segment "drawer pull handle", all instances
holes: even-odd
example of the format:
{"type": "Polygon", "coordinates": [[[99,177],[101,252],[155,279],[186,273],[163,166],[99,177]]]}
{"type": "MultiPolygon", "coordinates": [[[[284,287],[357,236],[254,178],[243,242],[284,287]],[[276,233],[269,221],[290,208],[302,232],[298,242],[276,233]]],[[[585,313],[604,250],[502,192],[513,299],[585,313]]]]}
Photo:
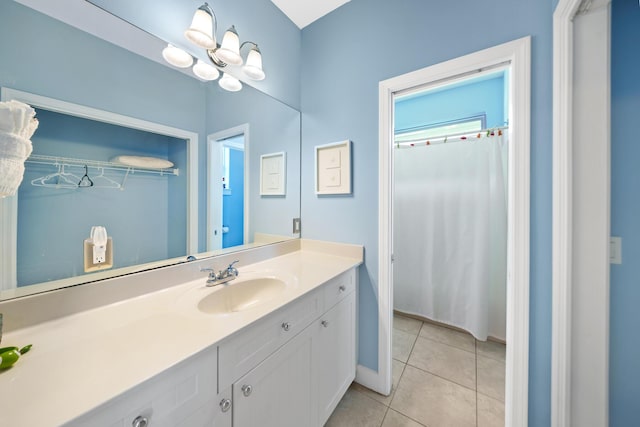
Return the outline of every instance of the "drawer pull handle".
{"type": "Polygon", "coordinates": [[[321,320],[321,325],[326,328],[328,327],[329,323],[327,320],[323,320],[322,322],[321,320]]]}
{"type": "Polygon", "coordinates": [[[147,418],[142,416],[139,416],[135,418],[132,423],[132,427],[147,427],[149,423],[147,418]]]}
{"type": "Polygon", "coordinates": [[[223,399],[219,404],[222,411],[223,412],[228,412],[231,408],[231,400],[229,399],[223,399]]]}
{"type": "Polygon", "coordinates": [[[284,322],[283,324],[282,322],[282,327],[284,331],[289,331],[291,327],[290,323],[288,322],[284,322]]]}
{"type": "Polygon", "coordinates": [[[340,287],[339,285],[339,290],[340,292],[344,292],[346,289],[347,288],[343,285],[341,285],[340,287]]]}
{"type": "Polygon", "coordinates": [[[244,396],[247,397],[251,395],[252,391],[252,386],[250,385],[243,385],[241,388],[241,390],[244,396]]]}

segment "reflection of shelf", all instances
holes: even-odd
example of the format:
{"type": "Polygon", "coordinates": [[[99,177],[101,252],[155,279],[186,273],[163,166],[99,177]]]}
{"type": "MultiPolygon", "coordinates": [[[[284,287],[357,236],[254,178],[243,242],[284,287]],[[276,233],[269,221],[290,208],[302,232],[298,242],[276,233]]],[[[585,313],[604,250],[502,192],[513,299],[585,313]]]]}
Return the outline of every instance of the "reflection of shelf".
{"type": "Polygon", "coordinates": [[[26,161],[27,163],[49,165],[58,167],[58,171],[54,173],[35,179],[31,181],[32,185],[41,187],[74,189],[83,187],[106,188],[113,188],[123,190],[128,176],[138,173],[163,175],[179,175],[179,168],[170,168],[160,169],[129,166],[113,162],[79,159],[51,156],[32,154],[26,161]],[[121,183],[113,180],[104,175],[105,170],[125,172],[121,183]],[[81,178],[64,170],[70,167],[74,167],[85,168],[85,175],[81,178]],[[96,169],[101,173],[98,175],[88,175],[88,168],[96,169]]]}
{"type": "Polygon", "coordinates": [[[117,170],[126,171],[129,173],[146,173],[164,175],[179,175],[179,168],[168,168],[164,169],[150,168],[134,167],[113,162],[90,160],[69,158],[43,155],[32,154],[25,162],[31,163],[58,166],[64,165],[67,166],[85,166],[107,170],[117,170]]]}

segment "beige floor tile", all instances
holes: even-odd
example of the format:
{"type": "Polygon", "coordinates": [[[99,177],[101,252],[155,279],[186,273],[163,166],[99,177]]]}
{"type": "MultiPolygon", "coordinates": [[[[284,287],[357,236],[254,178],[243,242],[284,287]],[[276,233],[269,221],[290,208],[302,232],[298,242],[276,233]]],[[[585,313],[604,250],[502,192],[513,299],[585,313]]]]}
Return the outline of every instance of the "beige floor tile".
{"type": "Polygon", "coordinates": [[[477,360],[477,388],[478,392],[499,400],[504,402],[505,388],[505,363],[497,360],[478,355],[477,360]]]}
{"type": "Polygon", "coordinates": [[[476,358],[475,354],[467,351],[431,340],[420,337],[419,336],[409,359],[408,364],[449,380],[469,388],[475,390],[476,386],[476,358]]]}
{"type": "Polygon", "coordinates": [[[351,387],[346,393],[325,425],[325,427],[379,427],[383,420],[388,407],[368,397],[351,387]]]}
{"type": "Polygon", "coordinates": [[[384,404],[388,407],[392,399],[405,367],[405,364],[401,362],[396,360],[392,360],[392,388],[391,392],[389,396],[385,396],[380,394],[361,385],[356,383],[353,384],[354,389],[379,402],[384,404]]]}
{"type": "Polygon", "coordinates": [[[392,338],[393,342],[393,358],[402,362],[406,363],[408,359],[414,344],[416,340],[417,336],[408,333],[400,330],[394,329],[392,338]]]}
{"type": "Polygon", "coordinates": [[[505,414],[504,409],[504,403],[480,393],[477,394],[478,415],[478,427],[504,427],[505,414]]]}
{"type": "Polygon", "coordinates": [[[391,408],[427,426],[438,427],[443,426],[476,427],[476,393],[469,389],[418,369],[407,365],[401,379],[391,404],[391,408]]]}
{"type": "Polygon", "coordinates": [[[424,427],[423,425],[395,411],[389,408],[381,427],[424,427]]]}
{"type": "Polygon", "coordinates": [[[409,333],[413,335],[418,335],[422,326],[422,321],[415,319],[396,314],[394,314],[393,323],[393,328],[399,330],[409,333]]]}
{"type": "Polygon", "coordinates": [[[426,338],[456,347],[466,351],[475,352],[475,340],[472,335],[445,327],[431,324],[424,321],[420,334],[421,337],[426,338]]]}
{"type": "Polygon", "coordinates": [[[501,361],[505,363],[506,345],[492,341],[476,341],[477,354],[480,355],[501,361]]]}

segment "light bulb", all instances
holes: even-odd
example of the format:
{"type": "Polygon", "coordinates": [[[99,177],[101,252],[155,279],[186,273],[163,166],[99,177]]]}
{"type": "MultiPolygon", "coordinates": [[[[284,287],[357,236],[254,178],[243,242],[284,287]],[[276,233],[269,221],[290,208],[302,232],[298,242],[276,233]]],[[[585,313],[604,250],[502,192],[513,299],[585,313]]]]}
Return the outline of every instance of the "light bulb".
{"type": "Polygon", "coordinates": [[[239,53],[240,45],[239,38],[234,26],[233,26],[227,30],[224,35],[221,47],[216,51],[216,56],[221,60],[228,64],[237,65],[242,64],[242,58],[239,53]]]}
{"type": "Polygon", "coordinates": [[[261,53],[257,46],[254,46],[249,52],[245,66],[243,68],[243,72],[250,78],[254,80],[262,80],[265,78],[265,74],[262,68],[262,60],[261,53]]]}
{"type": "Polygon", "coordinates": [[[187,39],[198,46],[207,49],[212,49],[216,48],[215,36],[213,33],[213,17],[209,11],[207,3],[206,3],[196,11],[193,17],[191,25],[184,33],[187,39]]]}
{"type": "Polygon", "coordinates": [[[223,73],[223,75],[219,82],[220,87],[228,91],[235,92],[242,90],[242,84],[239,80],[232,76],[227,73],[223,73]]]}
{"type": "Polygon", "coordinates": [[[196,76],[203,80],[209,81],[214,80],[218,78],[220,73],[219,73],[218,69],[207,63],[201,60],[197,60],[197,63],[193,67],[193,71],[196,76]]]}
{"type": "Polygon", "coordinates": [[[193,60],[192,56],[183,50],[176,47],[168,43],[168,46],[162,51],[162,55],[165,60],[170,64],[176,67],[181,68],[185,68],[189,67],[193,64],[193,60]]]}

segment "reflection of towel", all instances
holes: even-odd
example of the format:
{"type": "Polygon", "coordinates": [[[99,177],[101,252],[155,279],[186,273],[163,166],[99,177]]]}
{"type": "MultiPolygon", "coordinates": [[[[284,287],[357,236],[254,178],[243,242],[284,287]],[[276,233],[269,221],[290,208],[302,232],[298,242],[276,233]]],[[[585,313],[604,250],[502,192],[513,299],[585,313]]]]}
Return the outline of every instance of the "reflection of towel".
{"type": "Polygon", "coordinates": [[[28,105],[15,101],[0,102],[0,197],[10,196],[15,194],[22,180],[24,172],[24,162],[32,152],[32,145],[30,139],[38,126],[38,122],[35,118],[35,110],[28,105]]]}
{"type": "Polygon", "coordinates": [[[26,139],[30,139],[38,126],[38,122],[35,118],[35,110],[27,104],[11,100],[13,101],[0,102],[0,131],[2,132],[14,134],[26,139]]]}

